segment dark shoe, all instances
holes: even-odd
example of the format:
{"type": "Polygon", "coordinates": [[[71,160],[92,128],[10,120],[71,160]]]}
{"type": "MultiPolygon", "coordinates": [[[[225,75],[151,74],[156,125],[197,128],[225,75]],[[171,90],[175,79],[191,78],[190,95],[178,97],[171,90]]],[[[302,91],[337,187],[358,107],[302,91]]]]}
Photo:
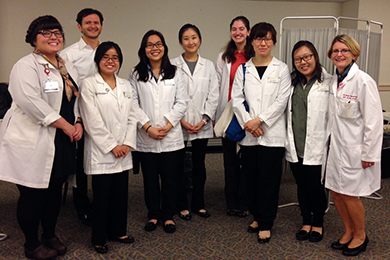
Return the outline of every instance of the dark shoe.
{"type": "Polygon", "coordinates": [[[192,215],[189,211],[189,213],[185,215],[181,213],[179,213],[179,217],[182,219],[187,221],[191,219],[192,217],[192,215]]]}
{"type": "Polygon", "coordinates": [[[342,250],[348,247],[348,246],[352,240],[352,238],[350,241],[344,244],[342,244],[339,242],[340,240],[337,241],[332,243],[331,246],[332,249],[338,250],[342,250]]]}
{"type": "Polygon", "coordinates": [[[317,232],[315,231],[311,231],[310,233],[309,242],[319,242],[323,239],[324,229],[322,226],[322,233],[317,232]]]}
{"type": "Polygon", "coordinates": [[[366,251],[367,243],[368,245],[369,241],[367,234],[365,240],[363,243],[363,244],[357,247],[353,248],[348,248],[343,249],[342,254],[346,256],[356,256],[360,254],[362,252],[366,251]]]}
{"type": "Polygon", "coordinates": [[[300,241],[303,241],[309,239],[310,235],[310,232],[308,232],[304,230],[302,230],[302,227],[296,234],[296,239],[300,241]]]}
{"type": "Polygon", "coordinates": [[[260,229],[259,227],[252,227],[250,224],[247,229],[247,232],[252,233],[257,233],[261,230],[260,229]]]}
{"type": "Polygon", "coordinates": [[[258,236],[258,243],[263,244],[265,244],[269,242],[271,237],[272,236],[268,237],[262,237],[258,236]]]}
{"type": "Polygon", "coordinates": [[[197,211],[196,212],[200,217],[204,218],[208,218],[212,215],[206,210],[205,212],[197,211]]]}
{"type": "Polygon", "coordinates": [[[58,254],[58,256],[64,255],[66,253],[67,249],[67,247],[56,237],[55,237],[48,239],[44,239],[42,236],[42,243],[47,247],[56,250],[58,254]]]}
{"type": "Polygon", "coordinates": [[[83,215],[79,215],[79,217],[78,217],[82,224],[89,226],[92,226],[92,222],[91,218],[89,214],[85,214],[83,215]]]}
{"type": "Polygon", "coordinates": [[[108,245],[106,244],[101,246],[99,245],[94,245],[94,248],[97,253],[104,254],[108,252],[108,245]]]}
{"type": "Polygon", "coordinates": [[[130,244],[134,242],[134,238],[132,236],[128,235],[124,238],[116,237],[109,236],[108,239],[114,241],[127,244],[130,244]]]}
{"type": "Polygon", "coordinates": [[[236,216],[237,215],[237,211],[233,209],[228,209],[227,211],[227,215],[230,216],[236,216]]]}
{"type": "Polygon", "coordinates": [[[164,225],[164,231],[167,233],[174,233],[176,230],[176,226],[173,224],[168,224],[164,225]]]}
{"type": "Polygon", "coordinates": [[[35,249],[36,250],[30,251],[29,249],[25,248],[25,256],[30,259],[43,260],[50,260],[55,259],[58,255],[57,251],[53,249],[47,247],[43,244],[42,244],[35,249]]]}
{"type": "Polygon", "coordinates": [[[144,229],[149,232],[154,231],[156,229],[158,221],[157,223],[154,223],[150,221],[151,222],[149,222],[145,225],[144,229]]]}
{"type": "Polygon", "coordinates": [[[237,216],[241,218],[246,217],[250,214],[249,213],[248,211],[241,210],[237,210],[236,215],[237,216]]]}

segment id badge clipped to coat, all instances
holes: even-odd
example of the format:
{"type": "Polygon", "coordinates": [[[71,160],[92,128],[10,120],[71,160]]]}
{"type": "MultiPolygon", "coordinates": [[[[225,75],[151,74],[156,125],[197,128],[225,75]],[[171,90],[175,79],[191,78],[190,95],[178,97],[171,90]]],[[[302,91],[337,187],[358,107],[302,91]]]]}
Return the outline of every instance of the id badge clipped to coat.
{"type": "Polygon", "coordinates": [[[47,93],[54,92],[58,92],[59,90],[59,86],[58,81],[52,80],[51,81],[49,74],[50,74],[50,70],[47,65],[44,70],[44,71],[47,75],[47,80],[42,81],[42,84],[44,88],[44,92],[47,93]]]}

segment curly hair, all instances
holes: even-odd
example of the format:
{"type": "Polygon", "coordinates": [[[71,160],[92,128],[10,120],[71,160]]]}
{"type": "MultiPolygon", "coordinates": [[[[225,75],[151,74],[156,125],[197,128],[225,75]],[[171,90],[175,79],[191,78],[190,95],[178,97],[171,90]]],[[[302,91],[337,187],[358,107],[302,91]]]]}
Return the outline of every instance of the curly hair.
{"type": "MultiPolygon", "coordinates": [[[[34,41],[35,43],[37,35],[41,30],[53,29],[57,29],[63,32],[63,29],[61,25],[58,20],[54,17],[50,15],[44,15],[46,16],[41,16],[32,21],[27,31],[26,37],[25,38],[25,42],[30,44],[33,47],[35,47],[34,41]]],[[[65,41],[64,35],[63,37],[64,41],[65,41]]]]}

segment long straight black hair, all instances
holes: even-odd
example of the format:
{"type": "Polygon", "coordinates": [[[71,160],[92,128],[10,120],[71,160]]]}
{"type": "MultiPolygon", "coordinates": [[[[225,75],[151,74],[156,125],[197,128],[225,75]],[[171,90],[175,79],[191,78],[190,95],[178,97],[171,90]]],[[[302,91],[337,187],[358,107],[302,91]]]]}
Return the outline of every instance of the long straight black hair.
{"type": "Polygon", "coordinates": [[[153,35],[157,35],[161,40],[164,47],[164,54],[162,58],[161,67],[161,72],[163,76],[163,80],[166,79],[172,79],[175,75],[176,70],[176,66],[171,64],[168,55],[168,47],[163,36],[159,31],[154,30],[150,30],[143,36],[140,47],[138,51],[138,55],[140,60],[138,64],[135,66],[134,73],[138,73],[138,77],[137,80],[140,81],[147,82],[151,77],[148,70],[148,65],[150,65],[150,62],[146,54],[145,50],[149,37],[153,35]]]}

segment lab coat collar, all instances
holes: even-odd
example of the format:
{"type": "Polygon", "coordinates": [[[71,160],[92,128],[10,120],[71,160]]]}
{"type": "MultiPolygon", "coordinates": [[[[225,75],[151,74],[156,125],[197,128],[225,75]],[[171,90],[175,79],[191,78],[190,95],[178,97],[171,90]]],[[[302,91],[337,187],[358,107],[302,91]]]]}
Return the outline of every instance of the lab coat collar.
{"type": "Polygon", "coordinates": [[[56,68],[44,58],[40,55],[33,53],[32,53],[39,65],[40,64],[44,66],[44,67],[48,66],[51,70],[52,69],[56,70],[56,68]]]}
{"type": "Polygon", "coordinates": [[[184,72],[190,77],[195,76],[198,71],[203,67],[205,63],[205,59],[203,58],[198,54],[198,58],[193,75],[191,73],[184,59],[183,55],[180,55],[179,62],[180,67],[182,67],[184,72]]]}
{"type": "MultiPolygon", "coordinates": [[[[273,57],[270,63],[267,67],[262,78],[263,80],[267,78],[270,74],[274,72],[276,67],[280,66],[281,62],[277,59],[274,57],[273,57]]],[[[245,68],[246,66],[248,72],[246,73],[252,73],[255,77],[257,80],[261,82],[260,78],[257,71],[256,67],[253,62],[253,58],[252,58],[245,64],[245,68]]]]}

